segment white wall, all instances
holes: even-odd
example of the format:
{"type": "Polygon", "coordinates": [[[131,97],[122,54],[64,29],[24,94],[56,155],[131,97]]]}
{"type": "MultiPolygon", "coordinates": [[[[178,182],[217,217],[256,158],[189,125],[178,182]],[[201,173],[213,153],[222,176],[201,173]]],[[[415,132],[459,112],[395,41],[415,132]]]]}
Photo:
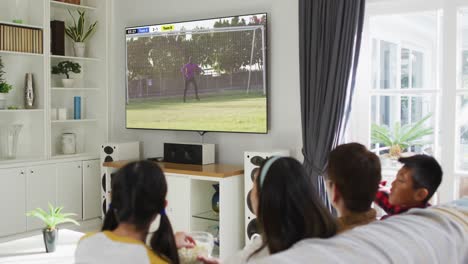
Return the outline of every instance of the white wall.
{"type": "Polygon", "coordinates": [[[142,25],[226,16],[264,12],[268,13],[268,29],[269,97],[269,134],[207,133],[204,137],[204,143],[217,143],[217,163],[243,164],[243,152],[247,150],[261,150],[285,148],[289,149],[293,155],[298,156],[302,145],[301,130],[299,77],[298,24],[298,1],[270,0],[240,0],[236,1],[222,0],[207,0],[199,1],[177,0],[170,1],[152,0],[134,0],[132,1],[113,1],[112,18],[111,64],[110,97],[110,141],[140,140],[143,144],[143,157],[163,156],[163,142],[200,142],[201,138],[196,132],[174,131],[142,130],[125,129],[125,56],[124,27],[129,26],[142,25]]]}

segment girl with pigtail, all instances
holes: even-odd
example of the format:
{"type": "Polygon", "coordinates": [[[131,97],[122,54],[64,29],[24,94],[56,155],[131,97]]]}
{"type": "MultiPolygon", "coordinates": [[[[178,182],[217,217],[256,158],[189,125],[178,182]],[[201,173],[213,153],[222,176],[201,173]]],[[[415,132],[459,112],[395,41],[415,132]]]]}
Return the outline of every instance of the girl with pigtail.
{"type": "Polygon", "coordinates": [[[194,247],[194,240],[183,233],[178,233],[174,236],[170,222],[165,212],[167,188],[166,180],[162,171],[156,163],[147,161],[131,162],[119,170],[112,178],[112,202],[105,216],[101,232],[84,236],[79,243],[75,255],[76,263],[146,263],[150,264],[157,263],[168,263],[179,264],[177,249],[183,247],[194,247]],[[152,235],[149,233],[150,225],[160,215],[159,227],[152,235]],[[145,243],[149,234],[149,247],[145,243]]]}

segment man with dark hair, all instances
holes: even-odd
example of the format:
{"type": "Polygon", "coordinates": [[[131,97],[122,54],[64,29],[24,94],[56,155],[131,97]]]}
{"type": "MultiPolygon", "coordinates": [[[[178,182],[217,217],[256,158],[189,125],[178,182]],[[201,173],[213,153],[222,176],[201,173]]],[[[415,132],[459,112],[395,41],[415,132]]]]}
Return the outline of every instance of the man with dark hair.
{"type": "Polygon", "coordinates": [[[371,152],[364,146],[358,143],[350,143],[338,146],[334,150],[330,152],[327,168],[327,187],[330,201],[338,213],[339,232],[342,232],[357,226],[369,223],[376,219],[376,211],[370,207],[375,198],[381,179],[381,167],[380,160],[375,154],[371,152]]]}
{"type": "Polygon", "coordinates": [[[380,190],[377,194],[375,202],[388,214],[381,218],[384,219],[392,215],[403,213],[412,208],[425,208],[431,205],[428,202],[436,191],[442,180],[442,169],[437,161],[433,157],[426,155],[415,155],[407,158],[401,158],[397,161],[403,163],[403,167],[399,170],[395,180],[391,183],[393,184],[389,193],[380,190]]]}
{"type": "Polygon", "coordinates": [[[185,83],[184,94],[183,100],[185,103],[186,99],[186,94],[188,87],[190,83],[192,84],[195,90],[196,100],[200,100],[199,96],[198,95],[198,87],[195,78],[196,73],[204,72],[202,68],[197,64],[196,63],[192,63],[192,59],[191,55],[188,59],[188,63],[183,65],[184,66],[180,69],[183,75],[185,83]]]}

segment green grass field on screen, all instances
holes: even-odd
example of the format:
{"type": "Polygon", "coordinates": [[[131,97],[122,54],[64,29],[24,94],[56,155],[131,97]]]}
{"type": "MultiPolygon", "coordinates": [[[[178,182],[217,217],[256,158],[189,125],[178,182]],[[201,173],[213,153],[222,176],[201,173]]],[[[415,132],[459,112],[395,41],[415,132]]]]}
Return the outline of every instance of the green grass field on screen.
{"type": "Polygon", "coordinates": [[[126,108],[127,128],[167,129],[180,130],[211,131],[223,131],[242,132],[265,133],[267,128],[266,122],[267,118],[266,106],[267,102],[266,98],[262,93],[250,94],[241,93],[243,94],[229,94],[209,96],[200,95],[201,100],[198,101],[190,97],[185,104],[181,98],[151,99],[133,99],[128,103],[126,108]]]}

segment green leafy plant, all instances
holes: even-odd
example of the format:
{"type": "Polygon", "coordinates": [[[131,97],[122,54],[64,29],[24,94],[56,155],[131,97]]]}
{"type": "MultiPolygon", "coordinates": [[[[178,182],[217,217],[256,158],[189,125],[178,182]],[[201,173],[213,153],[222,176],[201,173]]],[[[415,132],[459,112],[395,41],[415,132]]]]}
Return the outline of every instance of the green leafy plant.
{"type": "Polygon", "coordinates": [[[73,26],[69,26],[65,28],[65,32],[67,36],[71,38],[74,42],[84,42],[94,31],[96,29],[97,21],[90,25],[86,31],[85,33],[85,11],[76,10],[79,16],[78,20],[77,21],[70,10],[68,10],[68,11],[70,15],[73,19],[73,26]]]}
{"type": "Polygon", "coordinates": [[[6,83],[0,83],[0,93],[7,93],[14,88],[13,87],[13,86],[6,83]]]}
{"type": "Polygon", "coordinates": [[[76,73],[80,73],[81,71],[81,66],[77,63],[76,63],[69,61],[61,61],[57,66],[53,66],[52,69],[52,74],[62,74],[66,75],[67,79],[70,79],[69,73],[71,72],[76,73]]]}
{"type": "Polygon", "coordinates": [[[433,128],[424,126],[424,122],[430,118],[432,114],[429,114],[417,122],[412,124],[409,124],[401,126],[400,122],[396,122],[392,129],[384,125],[380,126],[372,123],[371,132],[371,139],[372,143],[377,144],[382,144],[386,146],[390,147],[389,154],[390,158],[396,158],[400,157],[402,151],[406,149],[410,146],[414,146],[423,145],[427,143],[422,141],[422,137],[433,134],[433,128]]]}
{"type": "Polygon", "coordinates": [[[7,93],[13,88],[11,84],[6,83],[6,81],[3,76],[5,73],[3,69],[4,67],[1,57],[0,58],[0,93],[7,93]]]}
{"type": "Polygon", "coordinates": [[[31,216],[36,217],[43,221],[46,225],[46,229],[49,230],[55,230],[57,225],[59,224],[66,223],[72,223],[78,225],[79,225],[79,223],[73,219],[69,218],[71,216],[77,215],[73,213],[60,213],[63,209],[63,207],[56,207],[52,206],[49,202],[49,212],[47,212],[41,208],[37,208],[27,213],[27,216],[31,216]]]}

